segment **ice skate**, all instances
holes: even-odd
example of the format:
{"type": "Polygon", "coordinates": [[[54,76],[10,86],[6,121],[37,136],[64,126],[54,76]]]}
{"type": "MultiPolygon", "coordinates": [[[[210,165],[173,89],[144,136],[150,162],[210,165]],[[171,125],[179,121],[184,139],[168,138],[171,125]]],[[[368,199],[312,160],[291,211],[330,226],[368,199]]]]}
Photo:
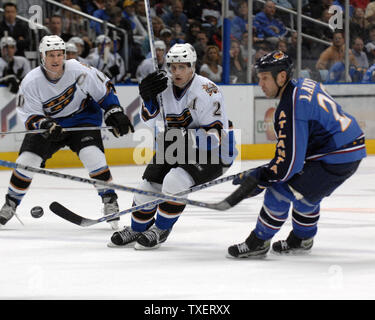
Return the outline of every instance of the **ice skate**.
{"type": "MultiPolygon", "coordinates": [[[[133,247],[135,242],[139,237],[142,233],[143,232],[138,232],[133,230],[130,226],[126,226],[123,230],[119,231],[116,232],[112,235],[111,240],[107,245],[109,247],[114,248],[118,248],[133,247]]],[[[146,230],[148,230],[153,224],[155,220],[154,217],[149,223],[146,230]]]]}
{"type": "Polygon", "coordinates": [[[2,224],[3,225],[4,225],[15,215],[17,204],[12,198],[7,195],[6,196],[6,201],[0,211],[0,228],[2,224]]]}
{"type": "Polygon", "coordinates": [[[270,248],[270,240],[262,240],[256,237],[256,236],[253,230],[248,238],[242,243],[230,246],[228,249],[228,257],[233,258],[257,258],[264,257],[270,248]]]}
{"type": "MultiPolygon", "coordinates": [[[[104,216],[111,215],[119,212],[119,206],[117,200],[117,196],[115,193],[111,193],[102,196],[102,200],[104,205],[103,213],[104,211],[104,216]]],[[[120,229],[119,225],[119,221],[120,219],[118,216],[117,218],[111,219],[107,221],[111,226],[112,230],[118,230],[120,229]]]]}
{"type": "Polygon", "coordinates": [[[313,245],[313,238],[305,239],[301,239],[295,236],[295,235],[292,230],[286,240],[281,240],[274,243],[273,243],[272,247],[272,251],[275,253],[280,254],[296,254],[307,253],[309,252],[313,245]]]}
{"type": "Polygon", "coordinates": [[[142,233],[138,238],[136,243],[135,244],[135,249],[140,250],[146,250],[159,248],[161,244],[167,240],[167,238],[171,231],[171,229],[168,229],[164,230],[160,229],[156,226],[153,226],[148,230],[142,233]]]}

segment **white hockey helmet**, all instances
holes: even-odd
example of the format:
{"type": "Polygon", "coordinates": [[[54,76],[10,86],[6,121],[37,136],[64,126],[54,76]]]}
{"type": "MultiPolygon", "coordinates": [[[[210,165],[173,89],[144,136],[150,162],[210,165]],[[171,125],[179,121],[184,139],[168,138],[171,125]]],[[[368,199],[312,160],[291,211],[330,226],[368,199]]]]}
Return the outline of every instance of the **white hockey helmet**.
{"type": "Polygon", "coordinates": [[[9,36],[5,36],[1,38],[0,43],[0,48],[2,49],[7,46],[15,46],[16,48],[16,43],[15,39],[9,36]]]}
{"type": "Polygon", "coordinates": [[[45,63],[45,60],[46,52],[50,51],[59,50],[63,50],[65,55],[66,51],[66,47],[65,43],[59,36],[55,35],[47,35],[49,36],[44,36],[41,41],[39,47],[39,51],[41,55],[41,60],[43,67],[45,63]]]}
{"type": "Polygon", "coordinates": [[[194,48],[191,44],[187,43],[183,43],[185,44],[176,44],[171,47],[166,56],[166,62],[168,67],[169,67],[171,63],[190,63],[190,67],[195,67],[195,64],[197,60],[197,56],[196,52],[194,48]]]}
{"type": "Polygon", "coordinates": [[[66,52],[71,52],[78,53],[78,49],[75,43],[69,41],[69,42],[66,43],[66,52]]]}
{"type": "Polygon", "coordinates": [[[67,41],[70,43],[78,44],[82,46],[84,46],[84,40],[79,37],[72,37],[67,41]]]}
{"type": "Polygon", "coordinates": [[[101,35],[99,35],[95,40],[95,45],[98,46],[104,43],[107,44],[111,43],[111,39],[107,36],[103,34],[101,35]]]}

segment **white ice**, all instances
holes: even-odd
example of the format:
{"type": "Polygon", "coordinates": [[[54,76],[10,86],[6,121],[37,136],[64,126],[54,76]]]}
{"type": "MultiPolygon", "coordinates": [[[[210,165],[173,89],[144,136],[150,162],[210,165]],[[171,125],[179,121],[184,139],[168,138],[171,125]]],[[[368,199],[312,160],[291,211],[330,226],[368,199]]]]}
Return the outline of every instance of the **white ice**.
{"type": "MultiPolygon", "coordinates": [[[[254,226],[262,203],[263,195],[244,201],[229,211],[219,212],[188,205],[167,241],[159,249],[150,251],[137,251],[131,248],[113,249],[106,246],[113,232],[105,222],[84,228],[68,222],[53,214],[49,209],[51,201],[58,201],[79,214],[94,219],[101,217],[101,202],[92,185],[37,174],[18,211],[24,227],[14,218],[5,226],[0,229],[0,299],[124,299],[128,300],[171,299],[228,299],[375,299],[375,156],[370,156],[363,161],[357,173],[342,185],[333,195],[322,202],[319,229],[313,249],[309,255],[279,256],[270,253],[262,260],[237,260],[226,258],[227,246],[244,241],[254,226]],[[35,206],[42,206],[45,212],[43,217],[36,219],[31,217],[30,209],[35,206]]],[[[129,186],[137,186],[145,166],[119,166],[111,168],[114,182],[129,186]]],[[[191,199],[218,202],[236,188],[229,182],[191,195],[191,199]]],[[[238,164],[226,174],[231,174],[262,164],[267,161],[246,161],[238,164]]],[[[0,192],[2,200],[6,192],[11,171],[0,171],[0,192]]],[[[118,191],[121,210],[130,207],[132,203],[132,194],[118,191]]],[[[274,240],[285,238],[291,229],[290,217],[274,240]]],[[[54,169],[60,172],[87,177],[85,169],[54,169]]],[[[121,221],[122,226],[130,223],[130,215],[123,215],[121,221]]]]}

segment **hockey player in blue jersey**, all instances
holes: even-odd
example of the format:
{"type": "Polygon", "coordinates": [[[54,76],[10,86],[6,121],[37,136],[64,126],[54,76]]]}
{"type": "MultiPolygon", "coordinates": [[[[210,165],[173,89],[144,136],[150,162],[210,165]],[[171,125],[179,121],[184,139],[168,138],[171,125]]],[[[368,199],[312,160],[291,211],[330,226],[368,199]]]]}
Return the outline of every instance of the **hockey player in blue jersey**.
{"type": "Polygon", "coordinates": [[[328,196],[356,171],[361,161],[366,155],[364,135],[355,118],[343,111],[341,107],[326,91],[323,85],[307,78],[291,79],[293,65],[291,59],[285,54],[279,51],[274,51],[260,58],[255,65],[260,86],[267,97],[280,99],[274,118],[274,127],[277,139],[275,156],[269,163],[249,171],[247,175],[235,180],[233,184],[241,184],[247,179],[257,179],[257,188],[248,195],[253,196],[265,190],[264,201],[255,227],[247,239],[242,243],[228,247],[228,256],[236,258],[258,257],[263,256],[270,250],[272,237],[278,232],[288,217],[290,207],[292,207],[292,230],[286,240],[276,241],[272,246],[273,251],[279,254],[311,250],[313,239],[317,232],[320,204],[323,198],[328,196]]]}

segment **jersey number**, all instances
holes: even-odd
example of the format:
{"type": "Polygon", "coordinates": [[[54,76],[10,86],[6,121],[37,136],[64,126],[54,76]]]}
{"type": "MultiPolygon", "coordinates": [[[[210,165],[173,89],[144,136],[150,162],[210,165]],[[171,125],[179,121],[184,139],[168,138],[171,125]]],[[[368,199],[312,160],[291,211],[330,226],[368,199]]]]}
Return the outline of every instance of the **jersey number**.
{"type": "Polygon", "coordinates": [[[342,132],[344,132],[349,126],[351,122],[351,119],[344,115],[340,114],[338,110],[337,111],[337,106],[335,102],[330,98],[324,94],[318,93],[317,95],[317,99],[320,107],[321,107],[328,113],[330,112],[328,107],[329,105],[335,118],[335,120],[340,122],[342,132]]]}
{"type": "Polygon", "coordinates": [[[215,116],[221,116],[221,105],[220,103],[216,101],[214,104],[215,108],[216,108],[213,114],[215,116]]]}

